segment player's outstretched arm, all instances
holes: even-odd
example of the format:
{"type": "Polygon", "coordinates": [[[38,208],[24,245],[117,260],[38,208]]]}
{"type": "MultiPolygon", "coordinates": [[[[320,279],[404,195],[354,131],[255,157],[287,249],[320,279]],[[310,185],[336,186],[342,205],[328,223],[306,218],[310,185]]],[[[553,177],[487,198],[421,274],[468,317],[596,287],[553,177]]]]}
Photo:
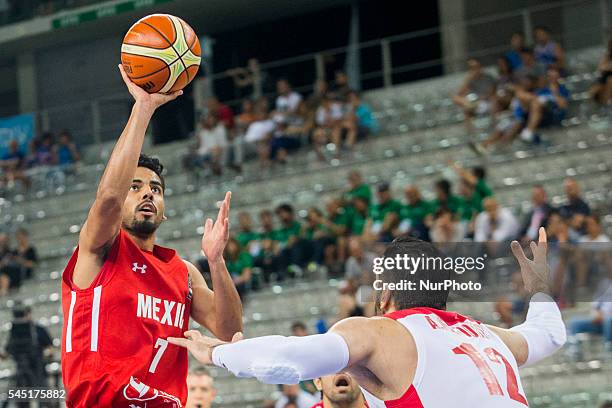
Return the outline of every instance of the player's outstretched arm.
{"type": "Polygon", "coordinates": [[[242,331],[242,304],[234,283],[226,267],[223,256],[223,252],[229,238],[229,216],[231,197],[231,192],[227,192],[215,222],[210,218],[206,220],[201,245],[209,264],[214,292],[208,288],[203,278],[197,270],[192,274],[193,280],[193,296],[191,316],[199,323],[208,329],[218,338],[224,340],[230,340],[235,333],[242,331]]]}
{"type": "MultiPolygon", "coordinates": [[[[97,189],[96,197],[79,237],[79,263],[90,254],[100,257],[117,236],[120,227],[121,211],[136,169],[148,124],[154,112],[157,108],[181,95],[183,91],[178,91],[171,94],[150,94],[131,82],[121,65],[119,65],[120,72],[128,90],[135,100],[129,119],[113,150],[97,189]]],[[[77,265],[73,279],[76,285],[83,288],[89,286],[98,272],[97,268],[81,267],[77,265]]]]}
{"type": "Polygon", "coordinates": [[[335,373],[367,359],[376,345],[373,337],[368,335],[368,318],[351,318],[349,323],[339,323],[340,330],[334,329],[327,333],[300,337],[266,336],[243,340],[240,333],[234,336],[232,343],[226,343],[216,339],[206,337],[197,331],[192,330],[185,333],[186,338],[168,338],[169,342],[186,348],[202,363],[226,368],[238,377],[253,377],[264,383],[275,384],[295,384],[301,381],[335,373]]]}
{"type": "Polygon", "coordinates": [[[545,229],[540,227],[538,244],[531,242],[530,247],[534,257],[533,261],[528,259],[520,245],[516,240],[511,243],[511,249],[519,263],[526,290],[531,294],[531,298],[525,323],[509,329],[504,329],[493,326],[489,326],[504,342],[510,349],[519,365],[532,364],[549,356],[563,346],[566,341],[566,329],[559,308],[549,294],[549,270],[546,258],[547,246],[547,239],[545,229]]]}

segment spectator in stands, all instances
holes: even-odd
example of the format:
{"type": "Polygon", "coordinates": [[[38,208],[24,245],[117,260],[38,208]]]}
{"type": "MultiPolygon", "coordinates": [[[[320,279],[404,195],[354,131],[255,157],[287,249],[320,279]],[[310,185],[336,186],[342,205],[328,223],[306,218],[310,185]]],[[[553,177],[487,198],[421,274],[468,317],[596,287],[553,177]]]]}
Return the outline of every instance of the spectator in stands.
{"type": "Polygon", "coordinates": [[[301,235],[305,242],[310,243],[312,255],[312,260],[316,266],[323,265],[326,249],[327,246],[335,244],[336,240],[333,231],[326,225],[330,223],[325,218],[322,212],[317,207],[312,207],[308,209],[306,221],[303,225],[301,235]]]}
{"type": "Polygon", "coordinates": [[[527,78],[534,78],[535,80],[533,86],[536,88],[541,86],[545,72],[545,67],[537,62],[533,51],[534,50],[528,47],[524,47],[521,52],[522,65],[513,72],[517,83],[520,83],[527,78]]]}
{"type": "Polygon", "coordinates": [[[523,62],[521,56],[521,51],[525,46],[525,38],[524,33],[520,32],[516,32],[511,36],[510,43],[510,49],[504,56],[509,63],[512,70],[520,68],[523,62]]]}
{"type": "Polygon", "coordinates": [[[591,98],[600,105],[607,105],[612,104],[612,39],[609,38],[607,48],[598,65],[598,72],[599,76],[597,82],[591,87],[590,92],[591,98]]]}
{"type": "Polygon", "coordinates": [[[464,232],[457,219],[448,209],[441,208],[435,215],[430,232],[430,237],[432,242],[444,245],[442,244],[453,243],[463,241],[464,236],[464,232]]]}
{"type": "Polygon", "coordinates": [[[592,214],[585,218],[585,224],[586,234],[579,239],[580,244],[600,244],[607,243],[611,242],[609,237],[604,233],[602,227],[600,217],[592,214]]]}
{"type": "Polygon", "coordinates": [[[298,93],[292,90],[291,85],[287,79],[284,78],[277,81],[277,96],[275,104],[276,113],[283,115],[290,115],[294,114],[297,110],[299,105],[302,100],[302,96],[298,93]]]}
{"type": "Polygon", "coordinates": [[[490,112],[496,103],[496,80],[490,75],[483,71],[480,61],[474,58],[467,60],[468,68],[468,73],[462,85],[453,97],[454,103],[464,110],[466,127],[470,133],[474,130],[472,122],[472,118],[476,115],[482,115],[490,112]]]}
{"type": "Polygon", "coordinates": [[[20,151],[18,141],[14,139],[9,142],[8,151],[3,157],[0,157],[0,186],[6,183],[10,189],[13,187],[16,181],[20,181],[26,188],[29,186],[29,180],[23,171],[25,166],[25,155],[20,151]]]}
{"type": "Polygon", "coordinates": [[[336,155],[339,155],[340,147],[341,127],[343,116],[343,111],[341,103],[336,100],[328,93],[323,99],[315,114],[315,129],[313,133],[313,146],[318,158],[322,161],[326,160],[321,148],[332,140],[336,145],[336,155]]]}
{"type": "Polygon", "coordinates": [[[19,259],[15,250],[11,248],[9,235],[5,233],[0,233],[0,297],[5,296],[8,294],[9,289],[17,288],[20,286],[22,278],[22,266],[19,261],[19,259]]]}
{"type": "Polygon", "coordinates": [[[236,239],[242,248],[246,250],[254,257],[258,257],[261,247],[259,240],[259,234],[254,230],[252,217],[247,211],[241,211],[238,215],[239,229],[236,235],[236,239]]]}
{"type": "Polygon", "coordinates": [[[294,151],[300,147],[300,137],[301,136],[299,126],[293,127],[288,124],[291,118],[295,124],[295,115],[288,116],[278,115],[274,117],[275,127],[270,142],[270,160],[275,163],[286,164],[289,152],[294,151]]]}
{"type": "Polygon", "coordinates": [[[282,394],[275,404],[275,408],[286,408],[288,404],[293,404],[297,408],[310,408],[318,402],[318,398],[300,388],[299,384],[293,384],[291,385],[285,384],[281,386],[282,394]]]}
{"type": "Polygon", "coordinates": [[[592,304],[591,316],[587,317],[578,317],[571,320],[569,326],[570,335],[568,338],[569,348],[569,352],[575,359],[580,359],[582,354],[582,348],[576,334],[583,333],[599,334],[603,336],[604,348],[607,352],[612,352],[612,280],[608,277],[604,277],[596,291],[592,304]]]}
{"type": "Polygon", "coordinates": [[[449,210],[453,215],[458,215],[463,205],[462,199],[458,196],[452,193],[452,187],[450,182],[444,178],[436,182],[434,187],[436,196],[436,199],[432,203],[432,213],[436,214],[438,210],[443,208],[449,210]]]}
{"type": "Polygon", "coordinates": [[[514,69],[510,61],[507,57],[504,56],[497,59],[497,70],[498,72],[496,96],[496,104],[494,108],[495,113],[501,112],[507,110],[510,106],[511,101],[514,94],[514,89],[516,81],[514,74],[514,69]]]}
{"type": "Polygon", "coordinates": [[[335,73],[335,78],[331,92],[334,98],[342,102],[346,102],[348,94],[350,90],[349,81],[348,75],[343,70],[337,70],[335,73]]]}
{"type": "Polygon", "coordinates": [[[349,236],[363,236],[369,214],[369,206],[368,202],[366,198],[362,196],[353,196],[350,207],[349,226],[349,236]]]}
{"type": "Polygon", "coordinates": [[[300,238],[301,228],[300,222],[295,219],[295,215],[293,207],[289,204],[284,203],[278,206],[275,211],[281,226],[276,231],[276,239],[281,247],[279,258],[280,263],[279,267],[284,273],[288,273],[294,276],[301,276],[302,272],[302,267],[304,267],[309,256],[308,251],[303,240],[300,238]]]}
{"type": "Polygon", "coordinates": [[[368,407],[358,384],[348,373],[338,373],[340,374],[326,376],[315,379],[315,385],[322,395],[322,401],[311,408],[359,408],[368,407]]]}
{"type": "Polygon", "coordinates": [[[317,79],[313,87],[313,93],[307,98],[306,103],[307,107],[310,111],[315,112],[322,102],[322,101],[326,94],[330,92],[328,82],[324,79],[317,79]]]}
{"type": "Polygon", "coordinates": [[[253,260],[249,252],[243,249],[234,237],[230,237],[226,245],[224,252],[224,257],[227,269],[231,276],[242,301],[244,302],[245,296],[251,289],[253,260]]]}
{"type": "Polygon", "coordinates": [[[307,328],[305,323],[301,321],[294,321],[291,325],[290,329],[291,331],[291,335],[294,336],[301,337],[309,335],[307,328]]]}
{"type": "Polygon", "coordinates": [[[400,211],[400,224],[398,233],[396,235],[406,233],[423,240],[429,240],[428,229],[425,222],[425,218],[432,213],[432,204],[422,198],[420,191],[416,185],[409,185],[405,190],[406,203],[400,211]]]}
{"type": "MultiPolygon", "coordinates": [[[[347,109],[346,120],[352,123],[347,129],[350,133],[351,130],[356,131],[355,135],[357,139],[362,139],[371,134],[376,134],[379,129],[378,124],[369,105],[363,102],[358,92],[353,90],[348,92],[347,97],[347,109]]],[[[347,146],[351,137],[351,136],[347,135],[347,146]]]]}
{"type": "MultiPolygon", "coordinates": [[[[560,81],[560,74],[558,68],[550,66],[547,70],[546,85],[536,91],[537,98],[542,106],[542,120],[535,126],[540,127],[558,126],[565,117],[568,108],[570,95],[568,90],[560,81]]],[[[526,133],[527,128],[520,134],[523,140],[531,141],[533,139],[532,135],[526,133]]]]}
{"type": "Polygon", "coordinates": [[[480,165],[468,170],[464,168],[458,163],[453,161],[449,161],[450,165],[460,178],[473,188],[472,197],[468,199],[478,211],[481,211],[482,202],[485,198],[493,195],[493,192],[486,180],[486,169],[480,165]]]}
{"type": "Polygon", "coordinates": [[[353,198],[357,197],[361,197],[366,200],[368,206],[372,201],[372,193],[369,185],[364,181],[362,173],[358,170],[350,170],[347,176],[348,188],[344,195],[344,199],[350,202],[353,198]]]}
{"type": "Polygon", "coordinates": [[[382,182],[377,185],[377,203],[370,208],[368,223],[368,229],[367,233],[369,237],[380,242],[391,242],[393,239],[393,232],[399,224],[400,214],[402,207],[401,203],[393,198],[392,192],[389,183],[382,182]]]}
{"type": "Polygon", "coordinates": [[[190,369],[187,376],[188,397],[184,408],[211,408],[217,394],[217,391],[214,386],[214,381],[208,370],[203,366],[197,366],[190,369]]]}
{"type": "Polygon", "coordinates": [[[563,71],[565,67],[565,54],[563,48],[556,42],[552,40],[550,31],[547,27],[541,26],[534,27],[533,33],[535,42],[534,53],[537,62],[547,68],[551,66],[556,67],[559,71],[563,71]]]}
{"type": "Polygon", "coordinates": [[[261,230],[259,234],[259,241],[261,248],[254,264],[262,269],[265,282],[270,282],[273,274],[280,280],[283,280],[285,276],[285,271],[280,269],[278,264],[279,246],[276,231],[274,227],[274,220],[272,211],[265,209],[259,213],[259,215],[261,230]]]}
{"type": "Polygon", "coordinates": [[[484,211],[479,214],[476,219],[475,224],[474,240],[477,242],[494,242],[498,243],[510,241],[516,237],[519,231],[519,224],[516,218],[509,208],[500,207],[496,199],[492,197],[488,197],[483,201],[484,211]]]}
{"type": "Polygon", "coordinates": [[[574,178],[568,178],[564,180],[564,187],[567,203],[559,208],[559,213],[568,223],[570,227],[570,233],[573,240],[578,240],[579,236],[584,234],[585,230],[584,220],[586,216],[591,215],[591,210],[588,204],[582,199],[580,191],[580,186],[574,178]]]}
{"type": "MultiPolygon", "coordinates": [[[[236,171],[241,172],[243,160],[244,160],[244,148],[245,136],[251,124],[255,122],[259,119],[255,111],[255,103],[250,99],[243,99],[241,107],[241,113],[235,118],[235,130],[233,139],[231,145],[231,165],[236,171]]],[[[247,154],[251,153],[249,150],[247,154]]]]}
{"type": "Polygon", "coordinates": [[[208,116],[214,116],[218,122],[222,123],[225,127],[227,131],[233,131],[235,123],[234,120],[234,113],[230,107],[220,102],[216,96],[211,96],[206,100],[207,108],[207,112],[208,116]]]}
{"type": "Polygon", "coordinates": [[[366,249],[363,240],[359,237],[351,237],[348,242],[349,256],[345,263],[345,273],[344,277],[348,285],[351,289],[356,290],[361,286],[371,284],[373,281],[374,275],[372,271],[375,255],[374,253],[366,249]]]}
{"type": "Polygon", "coordinates": [[[7,342],[4,348],[6,352],[1,353],[0,357],[5,358],[10,356],[14,361],[16,366],[14,383],[16,388],[31,387],[46,387],[48,382],[45,366],[53,352],[53,341],[48,331],[44,327],[37,324],[32,320],[32,312],[29,306],[16,305],[13,309],[13,320],[7,342]]]}
{"type": "Polygon", "coordinates": [[[199,145],[197,150],[196,165],[205,168],[210,168],[214,174],[219,175],[222,173],[222,167],[225,162],[226,151],[228,143],[226,126],[214,115],[208,114],[202,118],[201,127],[198,133],[199,145]]]}
{"type": "Polygon", "coordinates": [[[269,144],[272,134],[276,127],[274,120],[270,116],[268,99],[262,96],[255,104],[255,114],[256,120],[250,124],[244,137],[245,146],[247,150],[256,151],[259,158],[262,169],[267,169],[270,165],[270,148],[269,144]]]}
{"type": "Polygon", "coordinates": [[[258,61],[256,58],[252,58],[247,61],[247,67],[240,67],[232,69],[226,71],[226,74],[232,77],[234,84],[242,97],[249,97],[253,99],[258,99],[263,95],[263,91],[266,74],[261,69],[258,61]]]}
{"type": "Polygon", "coordinates": [[[546,192],[542,185],[537,185],[532,188],[531,202],[532,200],[532,209],[526,216],[521,228],[520,236],[523,243],[534,240],[537,240],[539,228],[547,225],[548,218],[553,210],[552,206],[549,204],[546,192]]]}
{"type": "Polygon", "coordinates": [[[59,135],[57,145],[54,146],[57,159],[57,163],[59,166],[61,171],[66,172],[71,172],[74,170],[74,166],[80,161],[80,155],[75,144],[72,140],[72,136],[68,130],[63,130],[59,135]]]}
{"type": "Polygon", "coordinates": [[[17,260],[21,267],[22,271],[22,276],[27,279],[29,279],[33,277],[34,270],[38,261],[37,253],[35,247],[30,243],[28,230],[21,228],[16,231],[15,236],[17,244],[16,252],[17,260]]]}

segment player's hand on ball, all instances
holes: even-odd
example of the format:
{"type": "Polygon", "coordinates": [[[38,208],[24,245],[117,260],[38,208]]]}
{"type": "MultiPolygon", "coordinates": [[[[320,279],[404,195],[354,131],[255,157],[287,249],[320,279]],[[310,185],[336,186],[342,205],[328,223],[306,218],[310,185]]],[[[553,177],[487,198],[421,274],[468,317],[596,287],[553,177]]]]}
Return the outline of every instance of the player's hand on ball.
{"type": "Polygon", "coordinates": [[[547,251],[547,237],[545,229],[542,226],[539,230],[539,239],[537,244],[532,241],[530,246],[533,256],[533,261],[527,258],[520,244],[516,241],[512,241],[511,246],[512,251],[519,263],[524,284],[527,291],[531,294],[538,292],[549,293],[549,270],[546,257],[547,251]]]}
{"type": "Polygon", "coordinates": [[[208,261],[214,263],[222,259],[224,249],[229,238],[229,213],[231,198],[231,192],[227,192],[223,202],[220,207],[216,221],[213,223],[212,219],[207,219],[204,226],[204,232],[201,243],[203,251],[208,261]]]}
{"type": "MultiPolygon", "coordinates": [[[[199,331],[191,330],[184,333],[185,338],[168,337],[167,341],[172,344],[187,348],[192,355],[202,364],[213,365],[212,356],[212,352],[215,347],[228,343],[223,341],[202,335],[199,331]]],[[[234,334],[231,343],[239,341],[243,339],[243,334],[239,332],[234,334]]]]}
{"type": "Polygon", "coordinates": [[[166,94],[160,93],[156,93],[150,94],[130,80],[121,64],[118,65],[123,80],[127,87],[129,92],[134,98],[136,102],[143,103],[148,107],[154,110],[164,104],[175,99],[179,96],[183,94],[183,91],[181,90],[166,94]]]}

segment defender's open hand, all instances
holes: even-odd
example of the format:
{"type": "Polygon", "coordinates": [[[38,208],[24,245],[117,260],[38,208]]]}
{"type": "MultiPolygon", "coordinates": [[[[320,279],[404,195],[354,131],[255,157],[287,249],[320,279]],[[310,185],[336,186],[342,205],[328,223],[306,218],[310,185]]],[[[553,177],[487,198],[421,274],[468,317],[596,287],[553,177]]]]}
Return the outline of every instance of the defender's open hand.
{"type": "Polygon", "coordinates": [[[222,204],[220,207],[216,221],[214,223],[210,218],[205,221],[204,232],[201,243],[203,251],[209,262],[217,262],[222,258],[224,249],[229,238],[229,214],[231,198],[231,192],[228,191],[222,204]]]}
{"type": "Polygon", "coordinates": [[[524,284],[527,291],[531,294],[538,292],[549,293],[549,271],[546,258],[547,250],[547,237],[545,229],[542,226],[539,230],[539,239],[537,244],[532,241],[530,247],[533,254],[533,261],[527,258],[520,244],[516,241],[511,242],[511,248],[514,255],[519,263],[524,284]]]}

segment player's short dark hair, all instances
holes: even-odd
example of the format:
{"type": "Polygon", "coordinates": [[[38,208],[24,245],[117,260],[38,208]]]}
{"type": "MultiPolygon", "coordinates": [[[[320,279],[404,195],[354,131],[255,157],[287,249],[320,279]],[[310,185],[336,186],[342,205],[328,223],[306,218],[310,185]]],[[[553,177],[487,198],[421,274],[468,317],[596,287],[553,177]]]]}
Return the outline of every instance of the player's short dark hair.
{"type": "Polygon", "coordinates": [[[164,167],[162,163],[157,158],[151,157],[141,153],[139,157],[138,163],[138,167],[143,167],[149,169],[155,173],[159,177],[162,184],[162,189],[165,190],[165,181],[163,175],[162,175],[164,167]]]}
{"type": "MultiPolygon", "coordinates": [[[[387,269],[378,277],[385,283],[398,283],[404,281],[415,282],[415,290],[390,290],[391,298],[398,310],[419,307],[427,307],[445,310],[449,293],[449,289],[433,290],[421,290],[419,284],[420,280],[428,280],[432,283],[443,282],[450,278],[450,270],[444,268],[437,262],[431,262],[434,266],[439,264],[440,268],[430,268],[413,271],[395,268],[387,269]]],[[[414,258],[444,258],[443,254],[433,243],[424,241],[410,236],[403,236],[395,239],[386,249],[384,253],[384,258],[394,258],[398,255],[414,258]]]]}
{"type": "Polygon", "coordinates": [[[197,376],[207,376],[212,378],[212,377],[208,369],[204,366],[196,366],[190,369],[189,370],[189,374],[197,376]]]}

